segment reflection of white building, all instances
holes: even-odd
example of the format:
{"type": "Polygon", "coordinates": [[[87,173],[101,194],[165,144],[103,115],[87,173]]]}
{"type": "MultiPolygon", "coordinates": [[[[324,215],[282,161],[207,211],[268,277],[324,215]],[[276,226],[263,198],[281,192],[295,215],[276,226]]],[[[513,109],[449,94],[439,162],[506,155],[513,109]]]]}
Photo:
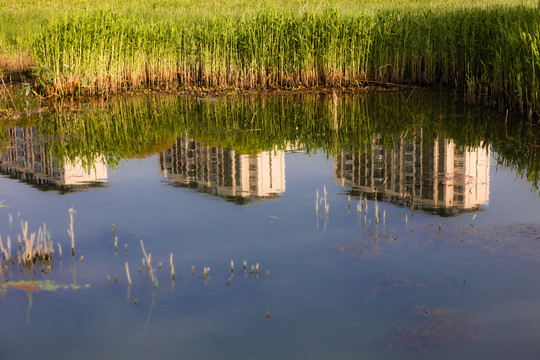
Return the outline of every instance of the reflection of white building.
{"type": "Polygon", "coordinates": [[[285,151],[267,151],[254,155],[244,155],[232,150],[215,146],[208,146],[188,138],[179,138],[171,148],[163,152],[159,156],[160,172],[174,184],[189,187],[195,187],[204,192],[209,192],[218,196],[240,200],[246,200],[252,198],[274,198],[285,191],[285,151]]]}
{"type": "Polygon", "coordinates": [[[71,189],[82,188],[86,187],[90,184],[102,183],[107,181],[107,168],[105,163],[101,158],[88,165],[84,165],[80,158],[76,158],[72,161],[66,158],[63,162],[59,162],[52,153],[51,149],[46,149],[41,140],[36,135],[31,128],[12,128],[8,130],[10,137],[8,146],[6,150],[0,154],[0,171],[5,174],[9,175],[38,186],[42,186],[53,185],[71,189]]]}
{"type": "Polygon", "coordinates": [[[402,203],[425,209],[448,214],[454,211],[458,212],[476,210],[480,205],[487,204],[489,197],[489,165],[490,161],[488,149],[484,147],[460,149],[450,140],[436,140],[428,143],[419,138],[415,141],[400,140],[392,149],[386,149],[379,145],[380,141],[375,139],[370,149],[355,153],[344,151],[334,158],[335,182],[342,186],[350,186],[353,193],[376,195],[383,200],[402,203]]]}
{"type": "Polygon", "coordinates": [[[73,163],[66,161],[63,165],[63,170],[61,173],[61,178],[55,182],[61,185],[83,185],[94,182],[107,182],[107,167],[105,162],[101,159],[95,160],[93,164],[84,166],[80,158],[76,158],[73,163]]]}

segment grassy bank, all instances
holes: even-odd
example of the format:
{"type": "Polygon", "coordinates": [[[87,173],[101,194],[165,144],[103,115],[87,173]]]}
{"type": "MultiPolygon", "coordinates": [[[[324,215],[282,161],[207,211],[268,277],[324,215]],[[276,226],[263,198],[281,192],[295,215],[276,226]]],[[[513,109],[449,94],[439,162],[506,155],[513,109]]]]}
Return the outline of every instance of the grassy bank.
{"type": "Polygon", "coordinates": [[[223,4],[216,1],[152,1],[141,3],[134,0],[118,0],[103,6],[83,1],[72,2],[62,15],[55,8],[54,1],[4,6],[0,19],[7,20],[0,36],[5,68],[13,73],[33,63],[40,71],[38,85],[43,91],[69,94],[82,91],[91,94],[113,93],[149,87],[175,90],[181,88],[243,89],[317,87],[360,87],[371,82],[407,83],[448,86],[466,90],[469,98],[534,115],[540,112],[540,6],[537,1],[388,1],[375,4],[367,1],[322,1],[258,2],[254,5],[239,0],[223,4]],[[41,14],[32,22],[27,18],[33,10],[41,14]]]}

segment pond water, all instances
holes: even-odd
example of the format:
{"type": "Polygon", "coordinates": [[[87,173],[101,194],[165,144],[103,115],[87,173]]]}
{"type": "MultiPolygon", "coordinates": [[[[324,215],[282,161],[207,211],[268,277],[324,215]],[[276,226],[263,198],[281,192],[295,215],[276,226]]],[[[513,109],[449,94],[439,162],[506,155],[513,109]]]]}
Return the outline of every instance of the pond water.
{"type": "Polygon", "coordinates": [[[2,125],[0,173],[0,233],[4,250],[0,283],[0,316],[5,325],[0,331],[1,359],[147,359],[151,358],[210,359],[413,359],[539,358],[540,354],[540,220],[538,127],[500,113],[463,104],[451,94],[434,94],[417,91],[411,94],[338,95],[318,94],[208,98],[157,96],[114,99],[100,104],[74,104],[74,111],[57,111],[29,119],[30,127],[2,125]],[[55,257],[29,266],[20,265],[18,239],[40,231],[50,236],[55,257]],[[70,209],[73,209],[74,256],[71,252],[70,209]],[[141,245],[152,261],[150,275],[141,245]],[[171,281],[171,252],[175,279],[171,281]],[[20,221],[28,223],[26,236],[20,221]],[[132,283],[128,285],[126,262],[132,283]]]}

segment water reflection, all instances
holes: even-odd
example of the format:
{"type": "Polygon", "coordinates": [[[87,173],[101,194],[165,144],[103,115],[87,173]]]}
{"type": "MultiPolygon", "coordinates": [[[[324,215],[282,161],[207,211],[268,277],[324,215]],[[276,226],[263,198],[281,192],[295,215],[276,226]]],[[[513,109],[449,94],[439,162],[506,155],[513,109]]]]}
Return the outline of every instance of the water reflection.
{"type": "Polygon", "coordinates": [[[276,198],[285,191],[285,151],[280,150],[259,152],[258,154],[250,155],[243,154],[231,149],[208,145],[185,136],[178,139],[171,148],[159,153],[159,166],[161,174],[176,186],[195,188],[199,191],[222,197],[241,204],[256,200],[276,198]]]}
{"type": "Polygon", "coordinates": [[[129,99],[120,98],[99,106],[91,105],[79,113],[53,112],[33,123],[34,130],[9,130],[9,134],[16,132],[29,133],[24,136],[0,134],[0,142],[8,143],[8,153],[2,162],[5,175],[16,164],[22,168],[14,177],[33,179],[27,181],[73,188],[81,184],[103,183],[107,177],[105,165],[113,169],[123,160],[159,155],[160,171],[174,185],[194,188],[242,203],[257,198],[275,198],[285,191],[284,168],[284,154],[291,149],[291,144],[301,144],[308,154],[320,152],[336,159],[336,182],[351,188],[351,195],[384,196],[390,201],[416,206],[443,214],[474,210],[487,203],[489,196],[489,157],[493,156],[495,162],[515,169],[517,174],[527,179],[533,192],[538,191],[539,167],[538,132],[535,127],[519,121],[508,121],[494,114],[469,108],[449,97],[435,97],[427,93],[416,93],[411,96],[391,95],[362,97],[345,94],[333,99],[324,94],[304,94],[284,96],[250,96],[206,102],[187,97],[144,97],[129,99]],[[21,156],[27,156],[32,161],[18,161],[21,156]],[[28,155],[14,155],[26,151],[28,155]]]}
{"type": "Polygon", "coordinates": [[[79,191],[91,187],[99,186],[107,181],[107,166],[101,158],[95,158],[91,164],[83,164],[82,158],[76,157],[72,160],[65,158],[58,158],[35,131],[35,128],[20,128],[14,127],[7,129],[9,139],[5,151],[0,153],[0,173],[32,185],[41,190],[58,190],[62,192],[71,191],[79,191]]]}
{"type": "MultiPolygon", "coordinates": [[[[54,241],[69,250],[67,206],[79,210],[75,221],[76,251],[69,265],[46,272],[24,273],[15,262],[0,270],[2,317],[7,324],[5,358],[32,358],[37,348],[58,349],[44,357],[71,358],[74,353],[114,358],[160,356],[182,353],[188,358],[291,358],[353,358],[386,353],[392,345],[398,358],[431,358],[422,352],[434,350],[446,358],[470,358],[476,353],[505,353],[498,358],[508,358],[535,341],[532,330],[540,289],[528,274],[535,274],[540,250],[537,196],[529,196],[529,185],[537,183],[538,155],[536,132],[524,125],[505,128],[495,120],[451,104],[413,96],[341,97],[333,110],[325,99],[303,96],[225,99],[209,103],[174,97],[124,99],[105,108],[44,115],[18,144],[11,140],[12,129],[0,142],[7,149],[1,165],[21,159],[31,175],[53,160],[59,174],[73,162],[88,175],[85,164],[113,168],[119,164],[107,190],[67,197],[54,193],[43,196],[3,176],[0,217],[11,226],[0,227],[7,253],[17,253],[17,237],[25,238],[18,211],[29,221],[29,238],[36,224],[46,222],[54,241]],[[474,211],[491,202],[473,223],[473,214],[444,220],[427,213],[415,214],[381,200],[442,213],[474,211]],[[512,168],[487,175],[500,160],[519,165],[530,181],[514,181],[512,168]],[[187,186],[219,196],[212,206],[200,196],[170,186],[187,186]],[[280,200],[252,207],[234,206],[220,199],[232,199],[241,203],[256,201],[261,196],[280,200]],[[19,291],[33,291],[32,325],[23,324],[27,311],[26,294],[19,291]],[[307,154],[287,157],[287,184],[284,170],[290,143],[305,147],[307,154]],[[312,210],[318,188],[320,212],[321,230],[315,228],[312,210]],[[378,200],[358,202],[356,210],[341,192],[378,200]],[[144,238],[149,251],[142,267],[138,240],[144,238]],[[167,267],[172,252],[175,262],[175,281],[167,267]],[[473,341],[485,333],[494,334],[494,341],[473,341]],[[507,328],[518,329],[519,339],[507,338],[507,328]],[[156,288],[147,266],[156,268],[156,288]],[[74,291],[80,284],[92,285],[85,291],[74,291]],[[232,259],[236,265],[234,275],[229,264],[232,259]],[[328,183],[335,179],[344,188],[328,183]],[[241,261],[250,260],[244,271],[241,261]]],[[[518,358],[534,358],[522,350],[518,358]]]]}
{"type": "Polygon", "coordinates": [[[448,139],[440,139],[425,141],[421,135],[411,140],[401,138],[394,148],[389,148],[381,144],[380,137],[374,137],[371,148],[360,151],[342,151],[334,157],[334,176],[336,184],[346,187],[350,187],[349,194],[391,202],[448,216],[459,213],[479,210],[481,205],[486,205],[489,200],[489,173],[490,157],[488,149],[482,145],[478,147],[464,148],[457,147],[453,141],[448,139]]]}

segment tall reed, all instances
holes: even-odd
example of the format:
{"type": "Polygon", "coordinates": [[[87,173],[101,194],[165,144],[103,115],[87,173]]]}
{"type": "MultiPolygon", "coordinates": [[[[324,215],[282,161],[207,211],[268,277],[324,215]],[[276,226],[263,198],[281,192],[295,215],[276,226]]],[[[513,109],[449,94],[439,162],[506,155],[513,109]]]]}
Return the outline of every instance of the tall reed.
{"type": "Polygon", "coordinates": [[[430,8],[414,11],[404,8],[367,11],[351,14],[343,10],[327,8],[323,11],[279,12],[271,9],[242,15],[188,16],[166,17],[159,19],[101,11],[82,13],[52,19],[39,32],[31,49],[38,66],[50,68],[46,84],[57,91],[67,82],[91,94],[114,93],[140,88],[154,87],[163,89],[222,88],[252,89],[314,87],[358,87],[374,82],[418,83],[466,89],[469,99],[496,104],[531,114],[540,112],[540,12],[528,6],[490,6],[485,8],[430,8]]]}

